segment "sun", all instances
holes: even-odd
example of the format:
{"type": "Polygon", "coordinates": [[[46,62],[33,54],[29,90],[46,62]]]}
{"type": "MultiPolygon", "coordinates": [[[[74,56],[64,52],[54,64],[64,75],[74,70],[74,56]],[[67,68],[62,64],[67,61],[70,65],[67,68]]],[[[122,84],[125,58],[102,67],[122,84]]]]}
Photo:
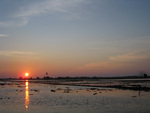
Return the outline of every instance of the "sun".
{"type": "Polygon", "coordinates": [[[25,73],[25,76],[28,77],[29,75],[29,73],[25,73]]]}

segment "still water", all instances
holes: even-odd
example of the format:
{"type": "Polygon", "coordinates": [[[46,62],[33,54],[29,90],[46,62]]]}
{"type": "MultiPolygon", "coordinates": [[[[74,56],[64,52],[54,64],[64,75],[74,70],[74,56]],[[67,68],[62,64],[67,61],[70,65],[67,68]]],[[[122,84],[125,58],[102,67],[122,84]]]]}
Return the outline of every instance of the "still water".
{"type": "Polygon", "coordinates": [[[0,88],[0,113],[135,113],[150,113],[150,92],[139,91],[123,90],[107,88],[98,88],[90,87],[76,86],[54,85],[49,84],[31,83],[28,81],[24,81],[26,82],[9,82],[4,84],[6,85],[1,85],[0,88]]]}
{"type": "Polygon", "coordinates": [[[25,92],[25,105],[26,111],[28,111],[29,101],[30,101],[29,98],[29,94],[28,81],[25,82],[26,86],[25,89],[26,87],[25,92]]]}

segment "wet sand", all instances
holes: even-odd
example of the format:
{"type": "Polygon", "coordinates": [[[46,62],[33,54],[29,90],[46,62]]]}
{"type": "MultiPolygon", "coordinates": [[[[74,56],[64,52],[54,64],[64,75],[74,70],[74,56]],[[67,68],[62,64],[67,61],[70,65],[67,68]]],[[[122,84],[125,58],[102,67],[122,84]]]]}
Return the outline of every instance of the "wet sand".
{"type": "MultiPolygon", "coordinates": [[[[130,89],[130,90],[126,89],[126,90],[119,88],[110,87],[117,84],[122,85],[120,80],[110,81],[112,80],[104,81],[106,80],[101,81],[97,80],[98,81],[67,81],[62,81],[56,82],[52,81],[21,81],[13,82],[15,81],[0,82],[1,83],[0,88],[0,113],[56,113],[86,113],[84,112],[91,113],[134,113],[132,112],[141,113],[149,113],[150,111],[150,92],[146,90],[134,90],[130,89]],[[104,87],[100,87],[100,85],[106,86],[108,85],[109,87],[104,87]]],[[[129,85],[127,86],[133,85],[130,87],[137,87],[137,85],[142,85],[139,87],[149,87],[149,81],[141,81],[135,82],[127,81],[123,81],[124,85],[129,85]]]]}

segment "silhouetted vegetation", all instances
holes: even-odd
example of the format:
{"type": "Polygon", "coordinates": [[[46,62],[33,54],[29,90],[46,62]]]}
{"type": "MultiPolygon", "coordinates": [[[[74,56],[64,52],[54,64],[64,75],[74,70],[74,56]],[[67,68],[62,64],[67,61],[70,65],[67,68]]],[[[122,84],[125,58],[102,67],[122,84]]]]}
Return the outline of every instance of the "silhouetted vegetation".
{"type": "Polygon", "coordinates": [[[47,79],[45,80],[52,79],[59,79],[57,80],[62,79],[68,80],[67,79],[71,80],[75,79],[79,80],[78,79],[82,80],[87,79],[135,79],[146,78],[150,78],[150,76],[149,76],[145,73],[144,72],[143,76],[127,76],[113,77],[95,77],[97,76],[89,77],[84,76],[78,77],[68,77],[70,76],[62,77],[57,77],[55,78],[47,76],[40,79],[47,79]]]}
{"type": "Polygon", "coordinates": [[[147,78],[148,76],[145,72],[144,74],[144,78],[147,78]]]}
{"type": "Polygon", "coordinates": [[[32,76],[31,78],[30,76],[29,80],[33,80],[32,76]]]}
{"type": "MultiPolygon", "coordinates": [[[[0,78],[0,80],[66,80],[70,81],[68,80],[72,81],[85,80],[92,80],[96,79],[94,80],[99,79],[137,79],[146,78],[150,78],[150,76],[146,73],[144,71],[140,71],[138,75],[132,76],[125,76],[111,77],[102,77],[94,76],[90,77],[84,76],[72,77],[68,76],[64,77],[53,77],[45,76],[42,78],[38,77],[34,78],[30,77],[31,78],[25,77],[26,78],[20,77],[18,79],[16,78],[0,78]]],[[[48,74],[47,71],[46,74],[48,74]]]]}
{"type": "Polygon", "coordinates": [[[41,78],[38,77],[35,79],[39,80],[41,78]]]}
{"type": "Polygon", "coordinates": [[[53,78],[50,78],[52,77],[47,76],[42,79],[48,80],[53,78]]]}
{"type": "Polygon", "coordinates": [[[139,74],[139,76],[146,78],[148,77],[147,73],[144,71],[140,71],[139,74]]]}

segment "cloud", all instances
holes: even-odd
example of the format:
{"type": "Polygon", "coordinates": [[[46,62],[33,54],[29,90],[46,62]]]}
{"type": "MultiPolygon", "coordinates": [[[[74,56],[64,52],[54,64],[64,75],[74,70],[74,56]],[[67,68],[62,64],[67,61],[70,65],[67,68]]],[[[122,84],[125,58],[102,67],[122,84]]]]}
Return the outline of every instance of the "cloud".
{"type": "Polygon", "coordinates": [[[63,13],[68,14],[68,18],[72,17],[77,19],[78,17],[79,19],[79,15],[76,12],[76,11],[82,3],[83,4],[88,3],[88,0],[42,0],[42,1],[34,3],[29,4],[24,6],[20,6],[20,7],[17,12],[13,13],[11,17],[11,21],[2,21],[0,22],[0,26],[4,27],[13,26],[23,26],[27,24],[31,17],[35,16],[39,16],[43,14],[52,14],[56,13],[65,14],[63,13]]]}
{"type": "Polygon", "coordinates": [[[104,73],[121,72],[133,71],[137,71],[142,70],[149,69],[150,63],[149,64],[150,60],[150,50],[140,50],[142,51],[137,51],[131,52],[121,55],[114,56],[108,57],[110,58],[106,61],[100,62],[95,62],[87,64],[84,65],[76,69],[80,72],[87,72],[104,73]]]}
{"type": "Polygon", "coordinates": [[[14,19],[10,21],[1,21],[0,23],[0,27],[5,27],[18,26],[23,26],[27,24],[28,23],[28,19],[26,18],[16,18],[14,21],[14,19]]]}
{"type": "Polygon", "coordinates": [[[13,22],[9,21],[3,21],[1,22],[0,23],[1,28],[2,27],[6,27],[14,25],[13,24],[13,22]]]}
{"type": "Polygon", "coordinates": [[[117,62],[133,62],[142,60],[147,59],[149,59],[150,57],[149,50],[140,50],[142,51],[138,51],[130,52],[126,54],[115,56],[110,57],[110,61],[117,62]]]}
{"type": "Polygon", "coordinates": [[[8,37],[8,35],[4,34],[0,34],[0,37],[8,37]]]}
{"type": "Polygon", "coordinates": [[[17,51],[0,51],[0,55],[3,56],[17,56],[30,55],[34,55],[36,53],[31,52],[17,51]]]}
{"type": "Polygon", "coordinates": [[[88,1],[86,0],[47,0],[33,4],[30,5],[26,7],[21,9],[15,16],[18,17],[26,17],[35,16],[45,13],[57,12],[66,13],[70,13],[73,8],[75,7],[77,8],[79,4],[85,3],[88,1]]]}

